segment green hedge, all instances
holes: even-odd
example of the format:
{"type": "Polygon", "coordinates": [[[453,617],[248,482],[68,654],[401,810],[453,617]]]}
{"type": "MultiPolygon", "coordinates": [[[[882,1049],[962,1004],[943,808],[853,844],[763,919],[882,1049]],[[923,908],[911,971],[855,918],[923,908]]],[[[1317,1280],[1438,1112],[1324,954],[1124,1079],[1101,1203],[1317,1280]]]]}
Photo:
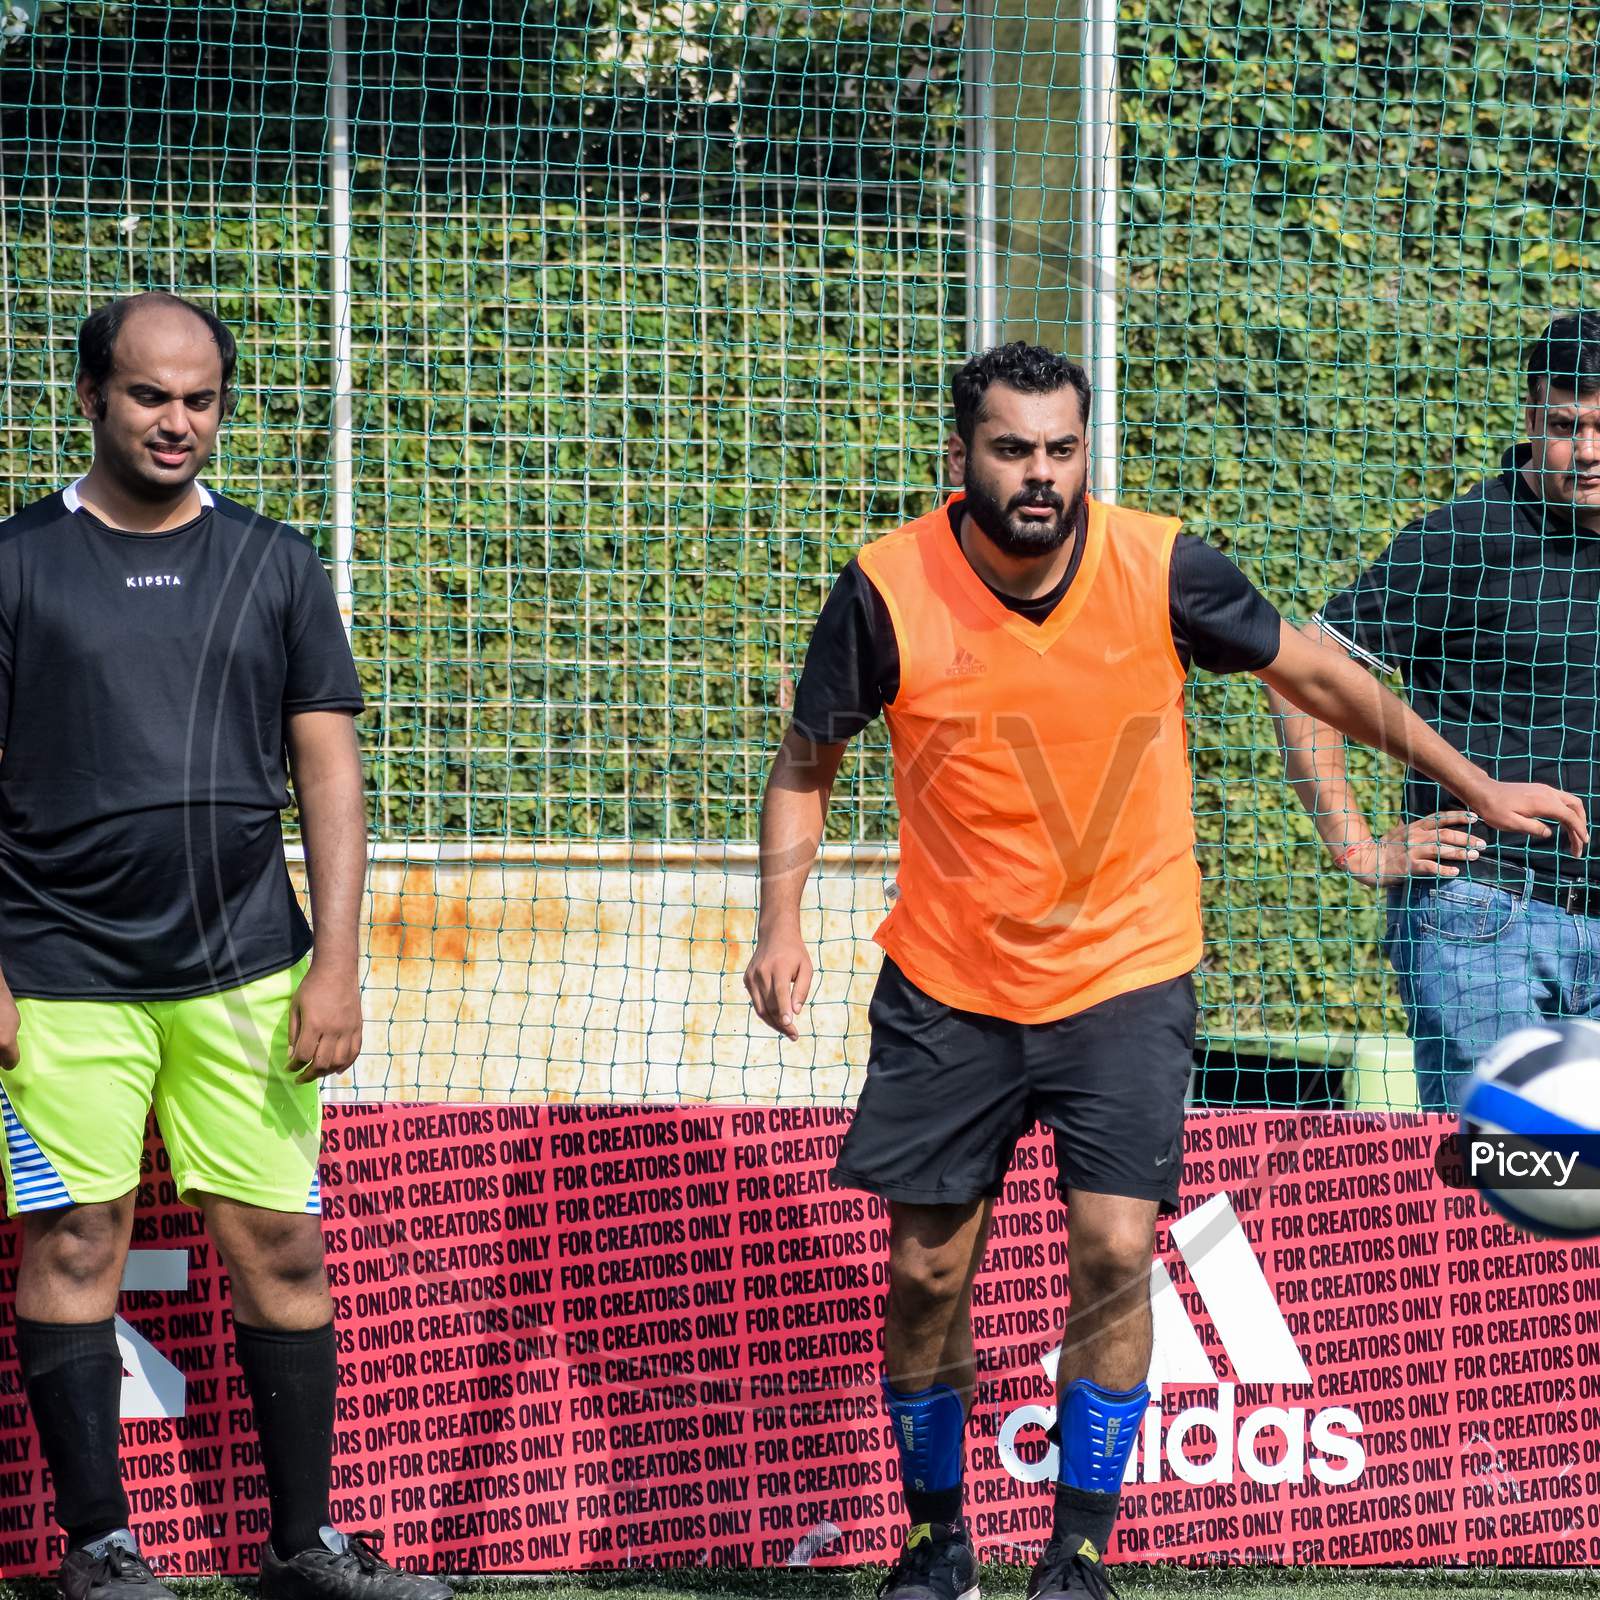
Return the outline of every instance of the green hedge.
{"type": "MultiPolygon", "coordinates": [[[[1285,0],[1154,0],[1124,7],[1119,46],[1125,195],[1124,492],[1130,500],[1180,506],[1192,525],[1231,552],[1286,611],[1303,616],[1422,509],[1497,471],[1502,449],[1519,435],[1519,349],[1556,309],[1577,305],[1599,258],[1597,15],[1592,7],[1330,2],[1310,14],[1285,0]]],[[[1208,998],[1214,1026],[1398,1027],[1391,981],[1375,948],[1375,898],[1327,873],[1312,830],[1287,789],[1260,694],[1212,680],[1195,688],[1197,797],[1210,882],[1208,998]]],[[[1399,802],[1393,775],[1361,763],[1375,813],[1399,802]]]]}
{"type": "MultiPolygon", "coordinates": [[[[628,5],[378,4],[351,6],[357,521],[355,648],[369,692],[375,823],[388,837],[751,838],[766,761],[783,725],[783,703],[830,576],[863,535],[903,521],[937,480],[943,373],[964,339],[957,177],[959,31],[948,13],[811,7],[801,29],[787,8],[685,8],[667,35],[660,16],[628,5]]],[[[329,533],[327,215],[322,152],[327,23],[271,5],[170,6],[146,4],[58,6],[0,62],[0,130],[15,178],[0,201],[8,318],[6,469],[13,503],[54,484],[88,453],[84,430],[63,410],[75,323],[90,299],[153,283],[201,291],[243,332],[245,395],[215,478],[323,538],[329,533]]],[[[834,819],[838,837],[881,836],[888,826],[881,740],[834,819]]]]}
{"type": "MultiPolygon", "coordinates": [[[[353,6],[359,655],[374,704],[375,823],[389,836],[751,838],[762,776],[817,604],[853,547],[925,505],[938,480],[946,375],[965,345],[959,17],[947,8],[688,5],[668,12],[621,1],[371,3],[353,6]]],[[[1304,614],[1415,512],[1489,471],[1515,432],[1518,346],[1555,308],[1576,303],[1593,260],[1596,15],[1590,7],[1415,4],[1154,0],[1124,7],[1119,49],[1124,197],[1123,498],[1180,512],[1235,557],[1290,614],[1304,614]]],[[[289,4],[55,6],[0,58],[7,386],[0,459],[14,501],[60,480],[87,441],[62,410],[72,329],[90,298],[153,282],[206,292],[245,334],[246,399],[220,477],[320,536],[328,526],[324,20],[289,4]]],[[[1369,896],[1329,874],[1282,776],[1259,689],[1248,679],[1195,684],[1194,753],[1212,944],[1205,990],[1213,1031],[1396,1027],[1369,896]]],[[[871,736],[848,770],[834,836],[881,837],[890,826],[882,736],[871,736]]],[[[1376,812],[1394,804],[1393,777],[1359,761],[1376,812]]]]}

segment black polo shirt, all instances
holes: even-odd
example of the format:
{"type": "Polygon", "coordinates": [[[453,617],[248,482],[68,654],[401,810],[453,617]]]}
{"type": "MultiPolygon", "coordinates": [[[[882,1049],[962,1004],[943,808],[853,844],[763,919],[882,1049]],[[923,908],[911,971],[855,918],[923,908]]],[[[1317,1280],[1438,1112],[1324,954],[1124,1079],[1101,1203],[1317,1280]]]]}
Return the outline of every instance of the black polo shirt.
{"type": "Polygon", "coordinates": [[[0,969],[18,996],[126,1001],[177,998],[225,990],[290,966],[310,947],[311,937],[285,866],[279,814],[287,803],[286,719],[303,710],[361,711],[360,688],[331,585],[311,541],[281,523],[207,490],[193,521],[159,534],[127,533],[102,524],[77,498],[76,486],[35,503],[0,526],[0,969]]]}
{"type": "MultiPolygon", "coordinates": [[[[1579,527],[1569,508],[1544,502],[1521,475],[1530,448],[1524,444],[1506,452],[1501,473],[1405,529],[1354,583],[1331,597],[1318,615],[1323,625],[1371,663],[1402,675],[1413,708],[1453,745],[1501,781],[1546,783],[1579,795],[1595,818],[1600,808],[1600,536],[1579,527]]],[[[1562,853],[1559,832],[1546,841],[1486,830],[1495,864],[1513,873],[1529,867],[1544,881],[1600,881],[1594,855],[1582,863],[1562,853]]],[[[1414,819],[1461,802],[1412,770],[1405,785],[1405,813],[1414,819]]]]}

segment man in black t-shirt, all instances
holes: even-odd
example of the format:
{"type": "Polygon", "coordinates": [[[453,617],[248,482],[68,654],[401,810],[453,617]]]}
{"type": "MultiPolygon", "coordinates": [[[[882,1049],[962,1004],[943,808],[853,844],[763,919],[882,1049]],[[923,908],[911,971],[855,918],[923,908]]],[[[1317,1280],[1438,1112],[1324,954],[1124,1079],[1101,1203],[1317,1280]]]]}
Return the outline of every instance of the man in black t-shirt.
{"type": "MultiPolygon", "coordinates": [[[[1370,568],[1328,600],[1306,629],[1376,668],[1403,676],[1413,708],[1456,748],[1501,780],[1545,783],[1576,794],[1591,812],[1600,798],[1600,314],[1576,313],[1556,318],[1531,348],[1527,371],[1527,442],[1506,451],[1501,472],[1403,530],[1370,568]]],[[[1475,1063],[1508,1031],[1555,1016],[1600,1016],[1589,951],[1600,932],[1600,871],[1592,857],[1564,855],[1555,828],[1530,837],[1487,829],[1451,795],[1413,770],[1406,777],[1403,824],[1375,839],[1348,785],[1342,739],[1278,699],[1291,778],[1337,863],[1361,881],[1390,893],[1386,940],[1413,1036],[1419,1104],[1423,1110],[1453,1110],[1475,1063]]]]}
{"type": "Polygon", "coordinates": [[[362,1539],[330,1527],[329,1490],[337,1365],[319,1216],[320,1078],[351,1066],[362,1038],[357,933],[367,830],[355,718],[363,702],[335,599],[314,547],[298,533],[199,484],[231,397],[235,341],[212,314],[167,294],[144,294],[102,307],[80,329],[78,399],[95,437],[90,472],[0,526],[0,1110],[8,1208],[21,1216],[24,1246],[16,1290],[17,1353],[68,1544],[59,1579],[67,1600],[164,1600],[167,1594],[138,1553],[117,1461],[122,1370],[113,1315],[130,1237],[146,1120],[154,1105],[180,1196],[200,1208],[231,1274],[236,1354],[255,1406],[271,1512],[260,1583],[266,1600],[447,1600],[449,1589],[382,1564],[362,1539]],[[286,875],[279,816],[288,801],[286,751],[301,811],[316,943],[286,875]]]}

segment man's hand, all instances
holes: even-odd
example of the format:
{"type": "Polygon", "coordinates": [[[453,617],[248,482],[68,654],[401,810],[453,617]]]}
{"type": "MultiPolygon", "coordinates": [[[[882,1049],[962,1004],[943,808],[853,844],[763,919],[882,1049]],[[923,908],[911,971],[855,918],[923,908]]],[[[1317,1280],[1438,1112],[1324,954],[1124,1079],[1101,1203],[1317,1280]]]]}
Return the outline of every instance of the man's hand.
{"type": "Polygon", "coordinates": [[[18,1065],[20,1058],[19,1036],[20,1016],[14,999],[7,985],[0,978],[0,1071],[9,1071],[18,1065]]]}
{"type": "Polygon", "coordinates": [[[302,1084],[349,1069],[360,1054],[362,1038],[362,1018],[359,979],[355,971],[339,972],[321,970],[314,959],[292,1002],[290,1026],[291,1070],[302,1084]]]}
{"type": "Polygon", "coordinates": [[[1583,803],[1578,797],[1547,785],[1534,783],[1504,783],[1487,780],[1471,793],[1461,795],[1487,826],[1501,830],[1526,834],[1539,838],[1548,838],[1552,831],[1548,819],[1558,821],[1569,853],[1582,857],[1589,843],[1589,827],[1583,803]]]}
{"type": "Polygon", "coordinates": [[[1336,859],[1345,872],[1370,887],[1386,887],[1416,876],[1455,877],[1460,871],[1455,862],[1474,860],[1488,842],[1468,831],[1474,818],[1470,811],[1443,811],[1393,829],[1378,839],[1369,839],[1344,851],[1336,859]]]}
{"type": "Polygon", "coordinates": [[[797,929],[782,934],[762,933],[744,975],[744,984],[757,1014],[767,1025],[793,1041],[799,1037],[795,1024],[808,992],[813,974],[812,962],[797,929]]]}

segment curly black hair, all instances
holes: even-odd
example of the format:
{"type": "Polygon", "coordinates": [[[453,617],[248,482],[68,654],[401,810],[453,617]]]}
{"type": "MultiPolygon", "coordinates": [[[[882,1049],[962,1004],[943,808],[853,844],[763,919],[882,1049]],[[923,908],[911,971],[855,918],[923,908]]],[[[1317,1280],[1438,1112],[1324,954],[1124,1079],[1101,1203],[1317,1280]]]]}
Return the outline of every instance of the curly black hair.
{"type": "Polygon", "coordinates": [[[114,370],[116,340],[130,312],[142,304],[151,302],[182,307],[202,321],[216,344],[221,358],[223,409],[227,411],[237,359],[237,346],[233,335],[223,322],[204,307],[165,291],[149,291],[115,299],[95,310],[81,325],[77,337],[79,371],[90,378],[98,388],[103,386],[114,370]]]}
{"type": "Polygon", "coordinates": [[[953,375],[951,389],[957,432],[969,449],[982,416],[985,392],[995,382],[1026,394],[1050,394],[1070,386],[1079,397],[1085,427],[1089,421],[1091,394],[1089,379],[1083,367],[1054,351],[1019,340],[987,350],[969,360],[953,375]]]}
{"type": "Polygon", "coordinates": [[[1600,390],[1600,314],[1590,311],[1576,311],[1556,317],[1530,347],[1526,365],[1528,398],[1535,403],[1542,402],[1547,387],[1552,384],[1564,391],[1588,395],[1600,390]]]}

